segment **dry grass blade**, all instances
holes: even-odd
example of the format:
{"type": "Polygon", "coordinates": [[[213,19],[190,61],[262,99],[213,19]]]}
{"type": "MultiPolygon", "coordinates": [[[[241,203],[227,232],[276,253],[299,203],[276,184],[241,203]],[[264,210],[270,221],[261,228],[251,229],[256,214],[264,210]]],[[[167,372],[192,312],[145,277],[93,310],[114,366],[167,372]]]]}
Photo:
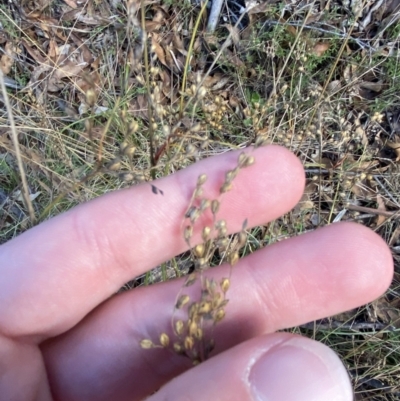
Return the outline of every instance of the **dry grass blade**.
{"type": "Polygon", "coordinates": [[[22,185],[22,191],[24,203],[28,211],[30,219],[32,224],[35,224],[36,220],[34,209],[31,201],[29,188],[26,176],[24,165],[22,160],[18,138],[18,135],[14,119],[13,112],[9,99],[2,70],[0,69],[0,82],[3,98],[5,104],[9,119],[10,123],[10,128],[12,136],[12,140],[19,171],[22,185]]]}

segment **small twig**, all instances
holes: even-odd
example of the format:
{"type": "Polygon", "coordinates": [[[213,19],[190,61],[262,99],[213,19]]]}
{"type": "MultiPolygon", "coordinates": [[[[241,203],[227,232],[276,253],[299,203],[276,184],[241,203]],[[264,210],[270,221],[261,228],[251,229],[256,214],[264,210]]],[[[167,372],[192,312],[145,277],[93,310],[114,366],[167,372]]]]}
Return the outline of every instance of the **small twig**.
{"type": "Polygon", "coordinates": [[[30,219],[32,224],[34,224],[36,220],[33,206],[30,198],[30,194],[27,180],[19,146],[18,135],[16,128],[12,109],[6,88],[4,78],[4,74],[0,68],[0,82],[4,103],[9,117],[13,143],[18,166],[20,173],[22,184],[22,193],[25,206],[29,213],[30,219]]]}
{"type": "Polygon", "coordinates": [[[218,23],[221,11],[224,0],[212,0],[212,5],[208,22],[207,29],[208,33],[212,33],[215,31],[217,24],[218,23]]]}
{"type": "Polygon", "coordinates": [[[356,211],[363,212],[376,215],[381,215],[390,218],[399,218],[400,216],[400,211],[386,211],[372,208],[355,205],[351,204],[347,204],[345,207],[350,210],[356,211]]]}
{"type": "Polygon", "coordinates": [[[378,176],[374,175],[373,177],[375,180],[384,191],[388,197],[392,200],[393,203],[399,207],[400,207],[399,203],[396,200],[393,196],[385,187],[380,181],[378,176]]]}
{"type": "Polygon", "coordinates": [[[333,321],[328,323],[320,323],[316,322],[316,323],[312,322],[299,326],[301,328],[313,330],[315,328],[319,330],[345,329],[352,330],[356,331],[365,329],[376,330],[382,331],[380,330],[394,331],[395,327],[390,325],[378,322],[373,322],[345,323],[337,321],[333,321]]]}

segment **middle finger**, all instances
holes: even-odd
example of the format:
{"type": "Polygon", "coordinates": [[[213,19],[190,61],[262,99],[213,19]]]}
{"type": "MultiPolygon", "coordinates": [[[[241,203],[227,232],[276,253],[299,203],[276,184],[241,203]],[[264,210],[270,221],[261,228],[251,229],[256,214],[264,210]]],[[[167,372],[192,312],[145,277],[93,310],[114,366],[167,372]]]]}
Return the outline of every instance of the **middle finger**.
{"type": "MultiPolygon", "coordinates": [[[[233,269],[232,286],[228,293],[227,317],[216,329],[214,334],[217,345],[215,352],[220,352],[252,337],[303,323],[359,306],[379,296],[389,285],[393,270],[391,254],[382,240],[370,230],[354,224],[338,224],[268,247],[245,258],[233,269]]],[[[45,358],[54,392],[58,400],[107,400],[111,396],[119,400],[132,400],[141,399],[190,366],[185,359],[161,349],[143,350],[138,346],[141,339],[150,338],[156,342],[160,333],[169,329],[171,316],[176,296],[182,286],[182,279],[149,287],[145,287],[120,295],[102,305],[72,331],[44,346],[45,358]]],[[[206,272],[218,279],[229,274],[229,266],[223,266],[206,272]]]]}

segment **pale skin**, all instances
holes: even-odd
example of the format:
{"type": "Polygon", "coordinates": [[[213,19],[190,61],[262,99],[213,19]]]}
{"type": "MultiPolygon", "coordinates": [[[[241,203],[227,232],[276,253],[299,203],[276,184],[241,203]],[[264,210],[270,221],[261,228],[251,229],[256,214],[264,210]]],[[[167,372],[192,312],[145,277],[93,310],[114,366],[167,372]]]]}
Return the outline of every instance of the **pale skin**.
{"type": "MultiPolygon", "coordinates": [[[[206,173],[205,196],[216,197],[226,171],[236,166],[238,151],[205,160],[155,183],[165,194],[154,194],[147,183],[101,197],[39,225],[0,247],[0,401],[140,400],[150,395],[149,400],[241,400],[335,400],[352,401],[352,391],[345,369],[331,350],[312,340],[277,331],[357,307],[378,297],[389,287],[393,272],[392,256],[384,241],[372,231],[356,224],[336,224],[267,247],[241,260],[233,271],[226,317],[215,331],[216,349],[212,358],[192,369],[188,360],[162,349],[142,350],[138,343],[144,338],[157,339],[158,335],[169,327],[175,297],[182,285],[182,280],[177,280],[114,295],[124,283],[187,249],[182,233],[182,219],[198,176],[206,173]]],[[[300,198],[304,187],[304,173],[300,162],[287,150],[277,147],[267,147],[254,150],[255,164],[241,172],[234,182],[232,191],[223,196],[219,217],[226,219],[230,232],[239,231],[245,218],[249,227],[265,224],[293,208],[300,198]]],[[[223,265],[212,272],[219,277],[227,276],[230,267],[223,265]]],[[[200,240],[200,229],[194,232],[193,243],[200,240]]],[[[199,227],[210,221],[209,215],[201,221],[199,227]]]]}

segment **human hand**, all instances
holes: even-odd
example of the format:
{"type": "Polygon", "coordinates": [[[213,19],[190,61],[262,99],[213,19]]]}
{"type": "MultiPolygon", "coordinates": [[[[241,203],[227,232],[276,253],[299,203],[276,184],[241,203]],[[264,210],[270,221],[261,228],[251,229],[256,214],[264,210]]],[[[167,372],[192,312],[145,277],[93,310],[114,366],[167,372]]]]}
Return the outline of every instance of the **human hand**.
{"type": "MultiPolygon", "coordinates": [[[[389,286],[393,273],[392,257],[383,240],[370,230],[356,224],[336,224],[265,248],[241,260],[233,271],[226,318],[215,330],[216,349],[214,357],[190,370],[186,360],[164,349],[142,350],[138,343],[144,338],[154,339],[169,325],[174,300],[182,284],[180,279],[112,296],[124,283],[188,248],[182,237],[182,219],[198,176],[206,172],[209,178],[203,189],[210,198],[216,197],[226,171],[235,166],[238,152],[231,153],[202,161],[155,184],[165,195],[154,195],[149,183],[112,193],[80,206],[38,226],[0,247],[0,401],[140,400],[158,390],[149,400],[226,400],[233,401],[352,400],[352,392],[347,374],[340,361],[330,349],[312,340],[285,333],[273,333],[281,329],[301,324],[359,306],[376,298],[389,286]]],[[[233,190],[224,195],[219,216],[227,220],[230,231],[239,231],[245,218],[250,226],[264,224],[289,210],[298,202],[304,187],[304,173],[298,160],[285,149],[272,146],[254,150],[255,164],[241,172],[235,180],[233,190]]],[[[228,266],[213,268],[213,275],[227,275],[228,266]]],[[[201,238],[198,231],[192,239],[201,238]]]]}

